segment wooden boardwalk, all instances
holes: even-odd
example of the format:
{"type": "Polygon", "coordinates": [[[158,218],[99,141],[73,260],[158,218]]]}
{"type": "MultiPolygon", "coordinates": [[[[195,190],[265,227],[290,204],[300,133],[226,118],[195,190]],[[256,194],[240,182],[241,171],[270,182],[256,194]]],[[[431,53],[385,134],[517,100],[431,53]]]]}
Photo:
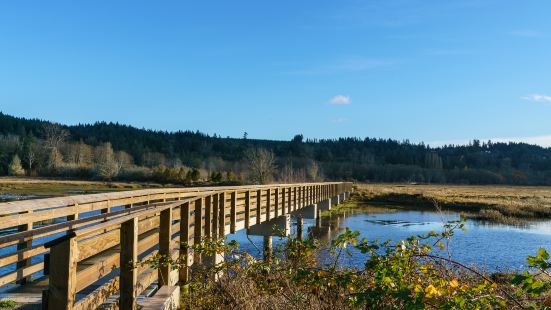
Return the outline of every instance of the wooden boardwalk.
{"type": "Polygon", "coordinates": [[[134,268],[125,262],[144,260],[158,254],[187,258],[188,266],[193,265],[193,259],[184,243],[193,244],[205,237],[219,237],[293,213],[299,210],[349,193],[352,188],[352,183],[327,183],[280,184],[253,186],[153,189],[0,203],[0,230],[5,233],[0,238],[0,273],[0,287],[4,287],[4,296],[17,301],[40,301],[46,309],[94,309],[108,301],[111,308],[136,309],[138,301],[145,300],[143,306],[169,307],[167,301],[177,293],[176,285],[188,281],[187,269],[172,272],[168,266],[153,270],[147,267],[134,268]],[[155,282],[159,288],[154,298],[141,298],[155,282]]]}

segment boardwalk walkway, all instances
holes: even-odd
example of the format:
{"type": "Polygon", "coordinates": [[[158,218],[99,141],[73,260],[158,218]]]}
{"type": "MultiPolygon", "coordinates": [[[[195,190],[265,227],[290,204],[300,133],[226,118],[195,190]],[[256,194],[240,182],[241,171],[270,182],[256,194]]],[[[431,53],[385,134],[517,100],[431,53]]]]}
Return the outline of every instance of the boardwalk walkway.
{"type": "Polygon", "coordinates": [[[188,270],[173,271],[166,267],[154,270],[147,267],[134,268],[125,262],[144,260],[156,254],[187,257],[188,267],[194,263],[184,241],[191,245],[205,237],[221,237],[242,229],[248,229],[248,233],[270,235],[262,230],[266,223],[284,222],[292,214],[307,211],[316,215],[315,208],[326,208],[347,198],[352,188],[352,183],[324,183],[281,184],[254,186],[153,189],[19,201],[0,203],[0,230],[4,233],[0,238],[0,285],[4,297],[20,302],[39,303],[46,309],[94,309],[101,305],[123,309],[135,309],[140,302],[144,307],[169,308],[178,293],[177,285],[188,281],[188,270]]]}

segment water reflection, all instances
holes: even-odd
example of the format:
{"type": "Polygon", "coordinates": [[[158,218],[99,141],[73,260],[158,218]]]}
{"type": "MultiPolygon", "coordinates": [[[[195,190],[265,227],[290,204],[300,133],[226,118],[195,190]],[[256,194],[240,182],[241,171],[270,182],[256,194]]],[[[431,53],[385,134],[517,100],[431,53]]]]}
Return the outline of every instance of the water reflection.
{"type": "MultiPolygon", "coordinates": [[[[453,258],[468,265],[487,271],[497,271],[518,270],[526,267],[525,260],[528,255],[534,255],[538,248],[543,247],[551,251],[551,220],[526,223],[522,225],[506,225],[470,219],[466,219],[465,224],[467,232],[458,231],[449,243],[449,251],[453,258]]],[[[329,241],[333,239],[347,227],[360,232],[360,238],[383,241],[389,239],[396,242],[412,236],[426,234],[431,231],[442,231],[444,223],[461,219],[461,215],[455,212],[424,209],[415,209],[403,207],[392,207],[360,205],[343,209],[323,217],[318,227],[315,220],[305,220],[305,231],[308,236],[324,241],[329,241]]],[[[258,257],[262,255],[250,244],[243,231],[227,237],[229,240],[234,239],[240,242],[243,249],[258,257]]],[[[347,258],[347,263],[356,266],[364,265],[365,256],[352,250],[352,257],[347,258]]],[[[258,248],[262,248],[262,237],[249,236],[258,248]]],[[[283,242],[274,237],[274,246],[283,242]]],[[[296,233],[296,228],[293,223],[292,233],[296,233]]],[[[448,255],[448,248],[445,253],[435,253],[448,255]]]]}

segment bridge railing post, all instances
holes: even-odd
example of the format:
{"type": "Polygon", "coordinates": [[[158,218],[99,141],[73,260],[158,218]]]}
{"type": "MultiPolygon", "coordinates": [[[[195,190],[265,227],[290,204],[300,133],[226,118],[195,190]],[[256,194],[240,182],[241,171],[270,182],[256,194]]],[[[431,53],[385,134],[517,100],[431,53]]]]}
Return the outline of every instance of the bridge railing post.
{"type": "Polygon", "coordinates": [[[160,264],[158,271],[159,286],[168,285],[173,285],[170,280],[171,267],[169,263],[171,257],[172,229],[172,208],[168,208],[168,209],[161,211],[160,217],[159,238],[159,254],[166,259],[166,264],[160,264]]]}
{"type": "Polygon", "coordinates": [[[137,284],[138,270],[134,265],[138,259],[138,228],[139,222],[137,216],[121,224],[120,233],[120,301],[119,299],[120,309],[137,309],[137,284]]]}
{"type": "Polygon", "coordinates": [[[251,200],[250,196],[251,192],[250,190],[246,190],[245,193],[245,227],[247,230],[250,226],[250,212],[251,200]]]}
{"type": "MultiPolygon", "coordinates": [[[[200,244],[202,241],[204,231],[203,218],[203,210],[204,198],[202,197],[194,200],[194,244],[200,244]]],[[[200,253],[194,253],[194,262],[201,262],[201,257],[200,253]]]]}
{"type": "Polygon", "coordinates": [[[180,213],[180,255],[181,259],[185,260],[184,265],[179,272],[179,280],[181,284],[187,284],[189,281],[189,266],[191,265],[190,258],[190,254],[188,240],[189,242],[190,210],[190,202],[186,202],[181,206],[180,213]]]}
{"type": "Polygon", "coordinates": [[[260,189],[258,189],[256,193],[256,224],[260,224],[261,222],[261,214],[262,196],[262,190],[260,189]]]}
{"type": "Polygon", "coordinates": [[[66,309],[70,310],[74,308],[76,296],[77,278],[77,273],[78,251],[76,238],[69,236],[68,238],[62,239],[51,245],[47,245],[50,249],[50,259],[55,263],[50,265],[49,286],[48,291],[47,304],[42,308],[49,309],[66,309]]]}
{"type": "Polygon", "coordinates": [[[230,233],[235,233],[236,231],[237,211],[236,213],[237,197],[237,191],[232,191],[230,194],[230,233]]]}

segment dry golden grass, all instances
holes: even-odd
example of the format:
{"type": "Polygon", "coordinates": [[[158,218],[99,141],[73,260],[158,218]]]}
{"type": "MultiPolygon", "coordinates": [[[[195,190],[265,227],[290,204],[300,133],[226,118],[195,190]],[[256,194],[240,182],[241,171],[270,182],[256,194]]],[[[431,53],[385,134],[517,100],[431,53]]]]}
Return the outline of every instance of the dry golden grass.
{"type": "Polygon", "coordinates": [[[423,185],[373,184],[357,184],[357,189],[361,200],[372,203],[382,203],[427,206],[433,206],[436,202],[441,208],[453,209],[460,212],[465,211],[474,211],[477,217],[498,220],[502,222],[509,222],[515,219],[540,219],[551,218],[551,187],[490,186],[429,185],[423,185]]]}
{"type": "Polygon", "coordinates": [[[118,191],[125,190],[131,190],[144,188],[159,187],[160,185],[156,184],[134,183],[116,182],[94,181],[67,180],[40,178],[26,178],[0,177],[0,194],[26,195],[51,196],[60,196],[100,192],[118,191]]]}

